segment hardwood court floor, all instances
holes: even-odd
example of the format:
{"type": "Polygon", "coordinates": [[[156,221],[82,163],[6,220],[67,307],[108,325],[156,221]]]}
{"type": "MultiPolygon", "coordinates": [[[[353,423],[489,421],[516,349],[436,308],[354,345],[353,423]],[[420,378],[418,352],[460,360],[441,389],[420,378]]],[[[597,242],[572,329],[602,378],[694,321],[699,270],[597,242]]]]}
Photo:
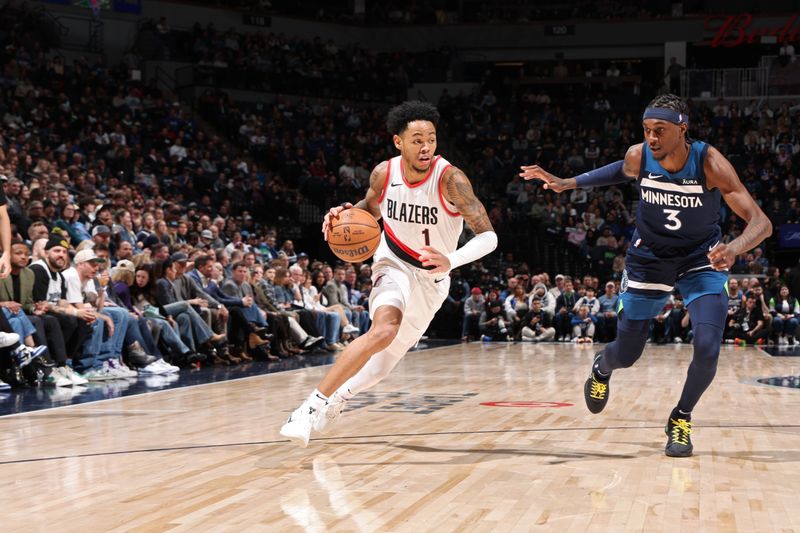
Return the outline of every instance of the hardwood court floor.
{"type": "Polygon", "coordinates": [[[680,392],[692,348],[685,346],[650,346],[637,367],[615,373],[609,406],[601,415],[591,415],[583,405],[582,388],[594,350],[567,345],[467,344],[409,354],[383,383],[354,400],[337,430],[301,449],[283,441],[277,431],[286,416],[314,386],[328,367],[317,367],[0,418],[1,531],[142,531],[253,531],[643,531],[800,531],[800,390],[752,384],[752,378],[800,374],[799,358],[773,358],[755,349],[724,347],[716,380],[695,411],[695,457],[684,459],[665,458],[663,425],[680,392]],[[483,406],[482,402],[531,402],[531,407],[483,406]]]}

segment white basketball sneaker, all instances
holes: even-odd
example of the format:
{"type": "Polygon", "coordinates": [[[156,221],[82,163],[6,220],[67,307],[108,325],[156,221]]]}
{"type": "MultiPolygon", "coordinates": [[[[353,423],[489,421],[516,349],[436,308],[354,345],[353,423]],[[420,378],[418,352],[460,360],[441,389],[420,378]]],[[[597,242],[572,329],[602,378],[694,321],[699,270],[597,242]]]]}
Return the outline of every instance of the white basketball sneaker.
{"type": "Polygon", "coordinates": [[[308,405],[308,401],[304,401],[303,404],[294,411],[280,430],[280,434],[295,442],[304,448],[308,445],[309,438],[316,419],[319,417],[319,412],[308,405]]]}
{"type": "Polygon", "coordinates": [[[318,415],[315,419],[313,429],[318,432],[323,434],[328,432],[336,421],[340,418],[347,402],[337,391],[332,395],[321,409],[318,415]]]}

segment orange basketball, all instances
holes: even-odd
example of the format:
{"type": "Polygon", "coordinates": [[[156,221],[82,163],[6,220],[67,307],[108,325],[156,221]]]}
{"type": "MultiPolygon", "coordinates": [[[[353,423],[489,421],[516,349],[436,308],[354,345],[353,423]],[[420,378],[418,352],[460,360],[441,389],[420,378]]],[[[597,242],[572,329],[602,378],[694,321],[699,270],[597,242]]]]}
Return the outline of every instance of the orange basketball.
{"type": "Polygon", "coordinates": [[[327,238],[329,246],[335,255],[346,262],[361,262],[372,256],[380,243],[381,230],[377,220],[367,211],[355,207],[341,212],[337,218],[332,218],[327,238]]]}

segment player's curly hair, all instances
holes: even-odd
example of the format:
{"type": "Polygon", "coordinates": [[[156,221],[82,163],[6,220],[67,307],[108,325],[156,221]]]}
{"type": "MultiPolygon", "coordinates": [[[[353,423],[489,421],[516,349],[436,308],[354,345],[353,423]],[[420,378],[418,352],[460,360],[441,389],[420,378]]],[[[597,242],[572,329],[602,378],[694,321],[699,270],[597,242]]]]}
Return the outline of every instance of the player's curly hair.
{"type": "Polygon", "coordinates": [[[393,135],[400,135],[407,127],[409,123],[418,120],[430,121],[436,127],[440,119],[440,115],[436,107],[428,102],[416,101],[407,101],[392,108],[388,113],[386,123],[389,133],[393,135]]]}

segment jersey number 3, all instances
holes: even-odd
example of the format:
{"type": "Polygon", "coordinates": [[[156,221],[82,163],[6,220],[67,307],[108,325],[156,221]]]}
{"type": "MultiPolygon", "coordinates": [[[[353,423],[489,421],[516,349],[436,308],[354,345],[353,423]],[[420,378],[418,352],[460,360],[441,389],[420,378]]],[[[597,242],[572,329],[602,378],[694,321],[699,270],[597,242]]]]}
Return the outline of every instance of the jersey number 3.
{"type": "Polygon", "coordinates": [[[681,221],[677,217],[681,210],[665,209],[663,210],[667,217],[668,223],[663,226],[668,229],[674,231],[680,229],[682,225],[681,221]]]}

